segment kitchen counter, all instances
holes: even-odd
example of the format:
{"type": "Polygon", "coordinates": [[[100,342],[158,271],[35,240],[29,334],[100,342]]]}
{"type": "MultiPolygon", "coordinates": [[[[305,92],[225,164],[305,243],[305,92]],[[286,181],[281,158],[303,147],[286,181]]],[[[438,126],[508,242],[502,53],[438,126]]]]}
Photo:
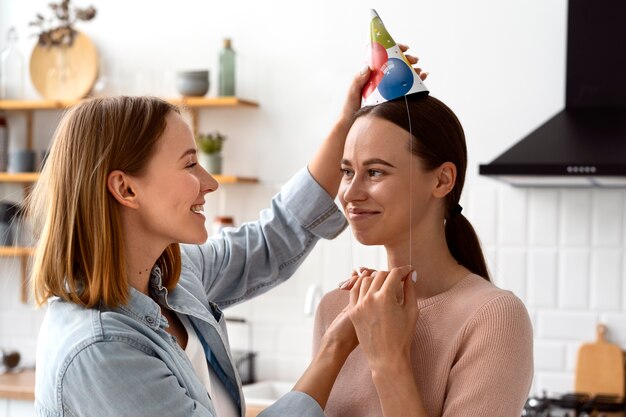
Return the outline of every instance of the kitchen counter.
{"type": "Polygon", "coordinates": [[[31,370],[24,370],[20,372],[13,372],[0,374],[0,398],[20,400],[34,400],[35,374],[35,370],[29,369],[31,370]]]}

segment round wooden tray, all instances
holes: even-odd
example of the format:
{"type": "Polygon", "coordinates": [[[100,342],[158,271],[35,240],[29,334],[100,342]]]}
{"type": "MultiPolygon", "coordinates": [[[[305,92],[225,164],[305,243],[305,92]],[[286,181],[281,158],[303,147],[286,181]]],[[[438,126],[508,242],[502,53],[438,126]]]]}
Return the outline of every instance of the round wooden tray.
{"type": "Polygon", "coordinates": [[[46,48],[37,44],[32,51],[29,68],[32,82],[35,88],[45,99],[54,100],[73,100],[82,98],[89,93],[98,75],[98,53],[96,47],[86,35],[78,32],[72,45],[63,52],[59,46],[46,48]],[[67,68],[60,77],[64,78],[61,89],[58,81],[60,76],[57,69],[59,60],[67,62],[67,68]],[[65,54],[64,58],[58,55],[65,54]]]}

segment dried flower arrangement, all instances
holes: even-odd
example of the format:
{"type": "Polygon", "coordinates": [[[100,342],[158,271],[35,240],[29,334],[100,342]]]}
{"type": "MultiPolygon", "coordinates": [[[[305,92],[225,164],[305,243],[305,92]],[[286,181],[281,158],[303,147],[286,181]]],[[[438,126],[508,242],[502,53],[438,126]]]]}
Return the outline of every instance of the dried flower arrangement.
{"type": "Polygon", "coordinates": [[[77,32],[72,26],[78,21],[88,21],[93,19],[96,15],[96,10],[92,5],[86,8],[70,7],[70,0],[62,0],[58,3],[49,3],[49,6],[53,13],[53,17],[47,19],[41,14],[36,14],[36,20],[29,23],[30,26],[34,26],[39,28],[38,39],[38,44],[43,47],[64,46],[72,46],[77,32]]]}

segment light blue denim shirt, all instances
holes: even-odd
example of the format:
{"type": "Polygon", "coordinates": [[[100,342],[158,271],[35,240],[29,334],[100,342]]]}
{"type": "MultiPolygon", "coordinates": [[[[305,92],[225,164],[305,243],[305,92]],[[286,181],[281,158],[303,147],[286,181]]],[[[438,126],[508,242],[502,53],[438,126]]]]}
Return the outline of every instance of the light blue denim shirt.
{"type": "MultiPolygon", "coordinates": [[[[345,228],[346,221],[334,202],[304,168],[273,198],[271,208],[261,212],[259,221],[247,223],[236,229],[228,229],[203,245],[181,245],[182,271],[178,286],[170,293],[162,286],[159,268],[153,268],[150,284],[151,298],[132,288],[128,305],[111,309],[106,307],[87,309],[57,298],[50,300],[38,339],[36,365],[35,409],[38,416],[141,417],[167,416],[172,417],[218,417],[204,385],[198,379],[185,353],[166,330],[167,322],[155,300],[173,310],[188,316],[202,341],[208,358],[245,416],[245,408],[240,380],[230,353],[224,318],[220,309],[259,295],[289,278],[320,238],[333,238],[345,228]]],[[[262,417],[323,417],[323,411],[313,399],[304,393],[292,391],[262,413],[262,417]]]]}

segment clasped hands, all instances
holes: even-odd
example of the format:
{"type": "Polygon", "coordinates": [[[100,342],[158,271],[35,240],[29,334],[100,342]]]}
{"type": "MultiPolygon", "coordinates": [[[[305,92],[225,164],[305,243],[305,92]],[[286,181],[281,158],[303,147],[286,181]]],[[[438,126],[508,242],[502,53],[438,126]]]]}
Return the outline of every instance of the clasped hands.
{"type": "Polygon", "coordinates": [[[370,366],[373,370],[396,358],[406,358],[410,356],[410,349],[419,313],[417,306],[416,283],[416,274],[411,266],[403,266],[387,271],[377,271],[366,268],[360,268],[352,274],[351,278],[339,284],[342,291],[350,291],[350,301],[329,327],[324,336],[327,341],[332,340],[340,346],[347,356],[359,343],[366,355],[370,366]]]}

